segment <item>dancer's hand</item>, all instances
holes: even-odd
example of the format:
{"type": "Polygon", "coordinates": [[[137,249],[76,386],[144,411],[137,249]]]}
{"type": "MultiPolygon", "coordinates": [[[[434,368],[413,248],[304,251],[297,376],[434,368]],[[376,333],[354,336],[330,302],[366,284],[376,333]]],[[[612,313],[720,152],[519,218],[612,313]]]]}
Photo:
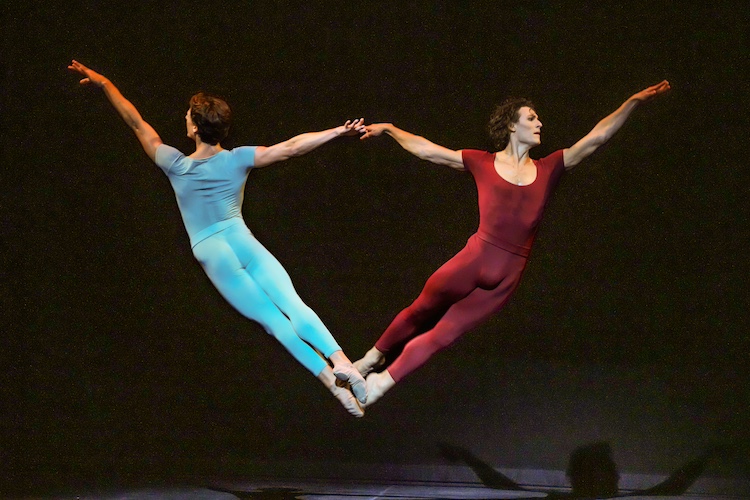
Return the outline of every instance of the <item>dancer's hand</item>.
{"type": "Polygon", "coordinates": [[[104,94],[121,117],[132,130],[141,144],[144,150],[151,160],[155,161],[156,149],[163,143],[154,129],[145,121],[131,102],[127,100],[110,80],[75,60],[67,68],[84,76],[79,83],[83,85],[94,85],[103,89],[104,94]]]}
{"type": "Polygon", "coordinates": [[[364,135],[361,136],[360,139],[366,139],[381,136],[389,125],[384,123],[374,124],[368,125],[364,127],[365,131],[364,135]]]}
{"type": "Polygon", "coordinates": [[[665,93],[671,89],[670,85],[667,80],[663,80],[663,81],[655,85],[649,87],[633,95],[630,99],[642,102],[647,102],[665,93]]]}
{"type": "Polygon", "coordinates": [[[92,70],[74,59],[68,67],[69,70],[76,71],[85,77],[80,80],[80,84],[85,85],[93,84],[100,88],[107,82],[107,78],[100,74],[92,70]]]}
{"type": "Polygon", "coordinates": [[[359,134],[363,134],[365,132],[364,117],[356,120],[347,120],[343,126],[339,128],[340,135],[347,136],[351,136],[359,134]]]}
{"type": "Polygon", "coordinates": [[[642,104],[668,92],[671,88],[667,79],[657,84],[649,87],[629,97],[619,108],[599,122],[590,132],[571,147],[563,150],[563,157],[566,170],[569,170],[596,151],[600,147],[613,137],[616,132],[622,127],[635,108],[642,104]]]}

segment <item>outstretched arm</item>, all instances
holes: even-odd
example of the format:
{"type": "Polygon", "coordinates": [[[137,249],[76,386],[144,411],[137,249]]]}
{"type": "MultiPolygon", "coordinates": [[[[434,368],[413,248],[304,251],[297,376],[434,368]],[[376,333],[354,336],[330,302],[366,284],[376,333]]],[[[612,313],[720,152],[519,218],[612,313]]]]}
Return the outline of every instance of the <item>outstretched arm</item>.
{"type": "Polygon", "coordinates": [[[74,70],[85,77],[79,81],[83,85],[94,85],[102,89],[110,102],[120,115],[129,127],[133,130],[149,158],[154,160],[157,147],[162,144],[160,137],[152,127],[146,122],[143,119],[135,107],[125,98],[111,81],[102,75],[94,71],[74,59],[67,69],[74,70]]]}
{"type": "Polygon", "coordinates": [[[288,140],[269,147],[262,146],[257,148],[255,154],[255,168],[267,166],[294,157],[303,155],[313,150],[335,138],[344,135],[356,135],[364,132],[364,118],[352,121],[348,120],[341,126],[322,131],[306,133],[296,136],[288,140]]]}
{"type": "Polygon", "coordinates": [[[438,446],[443,456],[449,460],[454,461],[462,460],[468,465],[482,482],[486,486],[490,488],[508,490],[526,490],[514,481],[496,470],[491,466],[475,456],[469,451],[463,448],[445,443],[438,443],[438,446]]]}
{"type": "Polygon", "coordinates": [[[667,92],[670,88],[669,82],[665,80],[657,84],[649,87],[635,94],[628,99],[614,112],[600,121],[590,132],[571,147],[563,151],[563,155],[565,167],[569,170],[595,151],[612,137],[623,125],[635,108],[641,104],[649,101],[667,92]]]}
{"type": "Polygon", "coordinates": [[[632,494],[636,496],[682,496],[688,490],[703,473],[710,460],[727,451],[726,447],[720,446],[713,446],[704,451],[700,456],[688,462],[683,465],[662,482],[650,488],[643,490],[636,490],[632,494]]]}
{"type": "Polygon", "coordinates": [[[465,168],[463,163],[461,151],[455,151],[433,143],[423,137],[415,135],[400,129],[389,123],[381,123],[365,126],[366,132],[360,139],[367,139],[373,137],[378,137],[384,133],[392,137],[407,151],[421,159],[426,160],[439,165],[444,165],[459,170],[464,170],[465,168]]]}

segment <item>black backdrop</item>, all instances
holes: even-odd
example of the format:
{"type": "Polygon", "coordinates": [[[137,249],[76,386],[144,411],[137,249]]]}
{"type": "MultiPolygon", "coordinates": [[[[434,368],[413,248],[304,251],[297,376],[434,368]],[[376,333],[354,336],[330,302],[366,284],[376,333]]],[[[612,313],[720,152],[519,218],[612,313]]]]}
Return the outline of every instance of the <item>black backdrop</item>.
{"type": "MultiPolygon", "coordinates": [[[[747,320],[748,170],[744,162],[748,125],[748,14],[744,2],[685,3],[519,2],[174,2],[163,4],[73,1],[3,6],[2,205],[3,417],[2,461],[15,478],[55,469],[64,478],[144,469],[198,471],[201,464],[221,459],[413,464],[442,463],[433,444],[440,439],[468,447],[498,466],[563,470],[573,447],[595,440],[609,441],[622,471],[665,473],[712,442],[734,443],[745,456],[750,448],[747,320]],[[110,77],[168,143],[189,152],[183,118],[189,96],[202,89],[226,96],[237,119],[225,146],[272,144],[302,132],[332,127],[354,117],[391,122],[451,148],[489,148],[484,127],[493,105],[508,94],[532,98],[544,124],[544,144],[532,152],[535,158],[571,144],[634,92],[667,77],[674,88],[668,96],[639,110],[613,141],[564,178],[548,210],[522,285],[507,309],[399,385],[359,421],[349,418],[321,386],[256,325],[246,321],[221,300],[193,259],[169,185],[97,89],[81,88],[65,66],[73,57],[110,77]]],[[[477,225],[476,196],[471,176],[418,161],[386,138],[366,143],[341,138],[304,157],[250,174],[244,210],[250,228],[287,268],[301,296],[318,312],[353,360],[365,352],[397,312],[415,298],[429,274],[462,247],[477,225]]],[[[725,464],[716,474],[747,474],[747,469],[725,464]]]]}

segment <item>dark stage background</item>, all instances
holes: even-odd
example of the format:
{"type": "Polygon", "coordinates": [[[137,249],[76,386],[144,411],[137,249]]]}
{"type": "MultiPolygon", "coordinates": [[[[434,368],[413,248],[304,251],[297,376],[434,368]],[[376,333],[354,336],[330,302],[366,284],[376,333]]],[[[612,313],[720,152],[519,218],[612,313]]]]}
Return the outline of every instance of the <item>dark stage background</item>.
{"type": "MultiPolygon", "coordinates": [[[[226,461],[289,460],[369,464],[438,464],[437,440],[463,445],[498,467],[564,470],[574,447],[598,440],[609,442],[623,472],[665,474],[714,443],[732,444],[738,458],[713,464],[707,475],[749,476],[748,375],[748,165],[748,9],[745,2],[623,2],[174,2],[163,4],[72,1],[3,6],[2,108],[2,353],[2,460],[10,482],[53,471],[58,481],[158,471],[196,473],[226,461]],[[73,57],[111,78],[167,143],[189,152],[183,119],[190,95],[202,89],[226,96],[237,117],[226,147],[251,144],[269,145],[306,131],[333,127],[352,117],[391,122],[450,148],[489,148],[484,127],[494,104],[509,94],[531,97],[544,124],[544,143],[532,152],[536,158],[573,143],[635,91],[667,78],[674,91],[640,110],[608,145],[565,177],[549,207],[521,288],[505,310],[399,385],[360,420],[350,419],[327,392],[267,335],[224,303],[193,260],[170,186],[99,91],[81,87],[65,67],[73,57]]],[[[249,227],[287,268],[301,296],[317,311],[353,360],[363,355],[397,312],[415,299],[428,275],[462,247],[477,225],[476,193],[471,176],[421,162],[386,138],[361,143],[356,139],[339,139],[306,156],[250,174],[244,209],[249,227]]]]}

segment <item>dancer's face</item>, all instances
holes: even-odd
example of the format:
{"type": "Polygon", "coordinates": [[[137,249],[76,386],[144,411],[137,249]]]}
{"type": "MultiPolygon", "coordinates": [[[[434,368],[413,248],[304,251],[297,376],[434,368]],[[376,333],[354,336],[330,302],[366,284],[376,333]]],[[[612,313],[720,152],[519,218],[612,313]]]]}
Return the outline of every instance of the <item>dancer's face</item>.
{"type": "Polygon", "coordinates": [[[191,118],[190,113],[190,109],[188,109],[188,110],[185,117],[186,123],[187,135],[190,139],[194,139],[197,128],[194,124],[191,118]]]}
{"type": "Polygon", "coordinates": [[[519,142],[533,146],[541,144],[541,132],[542,124],[534,110],[526,106],[519,109],[519,121],[513,124],[511,129],[516,136],[519,142]]]}

